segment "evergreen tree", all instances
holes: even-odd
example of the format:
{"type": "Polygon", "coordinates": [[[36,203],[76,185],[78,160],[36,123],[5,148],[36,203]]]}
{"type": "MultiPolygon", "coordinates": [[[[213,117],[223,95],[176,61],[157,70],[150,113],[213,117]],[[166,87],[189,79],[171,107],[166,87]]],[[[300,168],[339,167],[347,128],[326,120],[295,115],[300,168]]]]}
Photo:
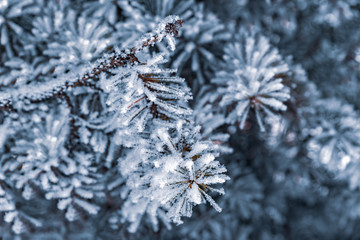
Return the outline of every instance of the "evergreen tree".
{"type": "Polygon", "coordinates": [[[360,239],[360,183],[360,65],[360,0],[319,0],[313,1],[251,0],[141,0],[137,1],[115,0],[0,0],[0,239],[294,239],[360,239]]]}

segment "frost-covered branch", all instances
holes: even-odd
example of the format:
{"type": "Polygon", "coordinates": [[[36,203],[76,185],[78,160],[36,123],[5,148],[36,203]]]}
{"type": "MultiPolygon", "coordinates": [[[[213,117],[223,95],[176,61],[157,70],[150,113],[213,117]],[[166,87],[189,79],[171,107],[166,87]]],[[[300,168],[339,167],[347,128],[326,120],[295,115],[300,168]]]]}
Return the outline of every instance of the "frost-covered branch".
{"type": "Polygon", "coordinates": [[[92,64],[91,68],[79,70],[79,73],[69,73],[45,83],[35,83],[17,89],[7,89],[6,91],[0,93],[0,108],[7,110],[10,110],[15,102],[24,100],[35,101],[43,100],[72,88],[82,86],[90,86],[89,80],[96,78],[101,73],[106,72],[112,69],[120,67],[133,66],[138,64],[142,64],[135,55],[137,53],[144,50],[144,49],[152,46],[156,43],[161,42],[165,37],[168,41],[171,49],[174,49],[174,37],[178,37],[178,32],[183,23],[183,21],[176,16],[169,16],[160,22],[154,32],[146,34],[136,42],[132,48],[120,51],[110,54],[105,54],[105,60],[100,60],[92,64]]]}
{"type": "Polygon", "coordinates": [[[208,193],[213,192],[220,194],[224,194],[224,188],[216,189],[211,185],[221,184],[230,179],[226,174],[227,169],[214,159],[218,156],[216,148],[212,142],[199,140],[199,128],[187,126],[181,133],[172,133],[162,128],[155,130],[149,139],[143,139],[128,155],[120,164],[120,169],[127,182],[127,186],[129,190],[129,195],[122,209],[122,214],[124,218],[132,223],[129,229],[132,233],[136,230],[142,217],[146,213],[157,230],[158,226],[158,216],[166,225],[169,222],[182,223],[181,216],[191,217],[193,207],[200,204],[208,202],[216,211],[221,212],[221,208],[208,193]]]}

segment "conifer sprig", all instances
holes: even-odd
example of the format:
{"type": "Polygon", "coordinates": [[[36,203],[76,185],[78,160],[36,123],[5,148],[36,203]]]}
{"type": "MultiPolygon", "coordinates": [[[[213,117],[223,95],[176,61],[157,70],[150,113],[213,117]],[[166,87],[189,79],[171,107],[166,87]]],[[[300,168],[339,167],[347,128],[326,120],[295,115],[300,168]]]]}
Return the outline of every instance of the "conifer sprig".
{"type": "Polygon", "coordinates": [[[14,102],[19,101],[40,101],[59,95],[69,89],[84,86],[92,87],[93,85],[88,81],[94,79],[101,73],[106,72],[112,69],[120,67],[131,66],[139,64],[146,64],[139,61],[135,54],[142,51],[147,48],[150,47],[166,38],[171,45],[175,42],[173,38],[178,36],[179,30],[184,22],[176,16],[169,16],[160,22],[154,32],[146,34],[135,43],[133,47],[125,50],[117,51],[116,50],[110,54],[104,54],[105,60],[100,60],[94,63],[91,68],[80,73],[75,74],[75,73],[66,74],[62,77],[58,78],[46,83],[47,84],[41,83],[32,84],[22,88],[7,90],[0,92],[0,109],[8,111],[14,110],[14,102]]]}

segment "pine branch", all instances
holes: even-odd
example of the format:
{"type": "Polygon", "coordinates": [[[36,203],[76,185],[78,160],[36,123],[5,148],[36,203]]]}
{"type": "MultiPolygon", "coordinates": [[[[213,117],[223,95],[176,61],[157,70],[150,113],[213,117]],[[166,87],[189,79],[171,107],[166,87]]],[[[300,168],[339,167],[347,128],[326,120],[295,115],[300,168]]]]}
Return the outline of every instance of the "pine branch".
{"type": "Polygon", "coordinates": [[[10,111],[14,111],[14,102],[19,101],[24,101],[28,100],[33,101],[40,101],[51,98],[64,92],[69,89],[82,86],[95,87],[88,81],[96,78],[100,73],[107,72],[108,70],[120,67],[133,66],[139,64],[141,64],[136,56],[137,53],[142,51],[147,48],[150,47],[166,38],[171,42],[173,37],[177,37],[179,29],[184,22],[176,16],[169,16],[161,21],[153,33],[145,34],[132,48],[115,52],[107,55],[105,61],[101,61],[88,71],[84,73],[79,77],[70,78],[75,80],[68,80],[69,78],[67,75],[60,79],[55,79],[49,82],[33,84],[26,86],[26,89],[13,89],[7,92],[0,92],[0,110],[10,111]]]}

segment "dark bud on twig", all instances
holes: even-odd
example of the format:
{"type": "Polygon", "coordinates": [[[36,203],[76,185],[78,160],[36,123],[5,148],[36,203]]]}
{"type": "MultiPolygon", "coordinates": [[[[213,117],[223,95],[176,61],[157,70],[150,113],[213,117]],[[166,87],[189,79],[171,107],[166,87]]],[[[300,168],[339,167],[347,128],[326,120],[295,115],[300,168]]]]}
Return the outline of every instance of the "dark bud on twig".
{"type": "Polygon", "coordinates": [[[177,37],[179,32],[179,28],[181,28],[183,24],[183,20],[180,19],[178,20],[173,23],[171,23],[167,24],[165,28],[165,32],[175,37],[177,37]]]}

